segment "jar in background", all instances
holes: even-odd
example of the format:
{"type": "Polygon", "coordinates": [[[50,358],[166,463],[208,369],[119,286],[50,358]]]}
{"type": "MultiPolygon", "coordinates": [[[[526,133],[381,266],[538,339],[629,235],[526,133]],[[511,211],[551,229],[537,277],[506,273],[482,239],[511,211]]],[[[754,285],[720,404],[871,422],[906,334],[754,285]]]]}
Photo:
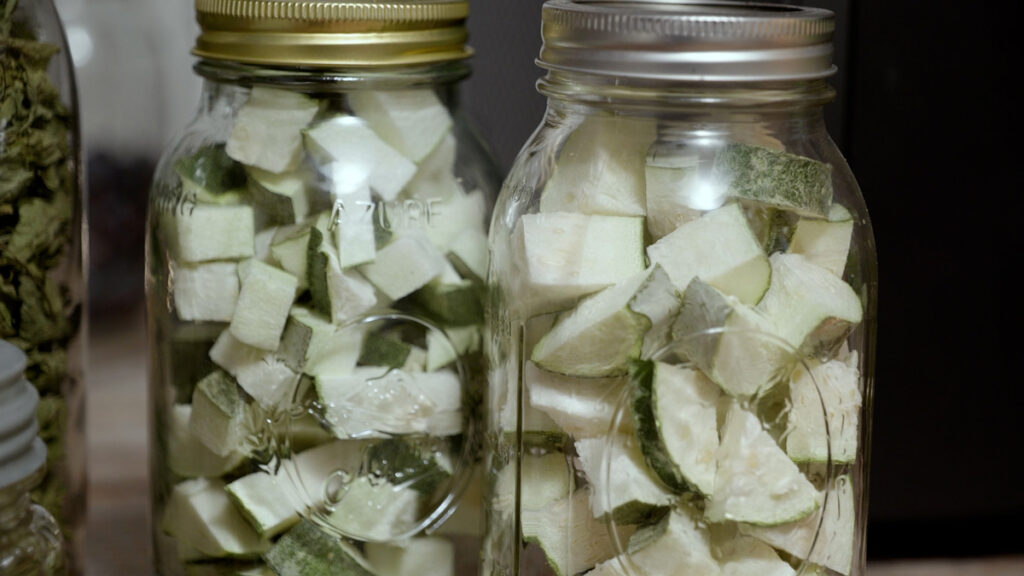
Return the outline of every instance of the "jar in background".
{"type": "Polygon", "coordinates": [[[848,166],[826,132],[822,109],[830,99],[832,13],[820,9],[724,2],[681,3],[551,0],[544,5],[541,91],[549,98],[547,116],[515,163],[497,202],[490,235],[491,263],[488,327],[489,393],[487,397],[485,575],[809,574],[863,576],[875,323],[876,269],[873,237],[863,199],[848,166]]]}
{"type": "Polygon", "coordinates": [[[199,114],[159,161],[150,197],[146,278],[151,379],[153,533],[157,572],[163,576],[206,573],[399,573],[429,564],[437,575],[477,573],[482,514],[477,498],[459,499],[474,490],[482,367],[483,286],[487,268],[486,229],[498,182],[489,156],[460,113],[457,84],[468,75],[465,26],[468,3],[409,1],[380,5],[352,2],[202,1],[196,4],[201,33],[194,50],[204,85],[199,114]]]}
{"type": "Polygon", "coordinates": [[[38,485],[46,474],[47,447],[37,435],[36,414],[39,402],[38,392],[24,377],[27,358],[21,350],[4,340],[0,340],[0,576],[36,575],[41,576],[62,576],[68,573],[63,540],[58,523],[45,508],[31,501],[30,491],[38,485]]]}
{"type": "Polygon", "coordinates": [[[46,507],[59,522],[67,539],[71,573],[80,571],[85,500],[84,402],[82,384],[84,283],[83,279],[82,206],[77,108],[73,70],[58,16],[50,0],[5,2],[0,14],[0,337],[23,351],[27,358],[25,374],[41,394],[38,407],[39,435],[48,447],[46,473],[32,491],[33,500],[46,507]]]}

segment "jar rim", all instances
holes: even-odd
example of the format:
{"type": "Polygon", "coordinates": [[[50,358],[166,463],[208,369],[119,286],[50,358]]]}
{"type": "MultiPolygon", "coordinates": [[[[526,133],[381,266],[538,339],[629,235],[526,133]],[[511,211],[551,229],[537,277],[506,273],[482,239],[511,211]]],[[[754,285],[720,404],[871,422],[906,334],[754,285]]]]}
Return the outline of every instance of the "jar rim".
{"type": "Polygon", "coordinates": [[[834,14],[826,9],[756,3],[738,3],[721,0],[689,0],[668,2],[664,0],[548,0],[543,7],[542,35],[544,42],[537,64],[548,71],[575,72],[634,80],[721,82],[749,82],[783,80],[811,80],[834,75],[832,37],[835,26],[834,14]]]}
{"type": "Polygon", "coordinates": [[[368,67],[422,64],[460,60],[470,57],[473,51],[465,44],[468,36],[465,23],[469,12],[467,0],[390,0],[386,2],[369,2],[350,0],[196,0],[196,15],[201,31],[192,53],[200,58],[261,65],[323,67],[349,66],[368,67]]]}

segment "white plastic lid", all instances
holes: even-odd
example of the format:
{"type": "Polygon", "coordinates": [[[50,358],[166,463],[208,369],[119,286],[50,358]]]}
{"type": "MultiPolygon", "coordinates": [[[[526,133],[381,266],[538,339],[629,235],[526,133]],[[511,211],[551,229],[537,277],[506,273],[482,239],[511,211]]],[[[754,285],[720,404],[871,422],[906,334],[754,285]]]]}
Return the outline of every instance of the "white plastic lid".
{"type": "Polygon", "coordinates": [[[46,448],[42,441],[37,437],[38,427],[36,412],[39,401],[38,391],[23,377],[27,359],[22,351],[5,341],[0,340],[0,489],[13,485],[29,477],[45,464],[46,448]]]}

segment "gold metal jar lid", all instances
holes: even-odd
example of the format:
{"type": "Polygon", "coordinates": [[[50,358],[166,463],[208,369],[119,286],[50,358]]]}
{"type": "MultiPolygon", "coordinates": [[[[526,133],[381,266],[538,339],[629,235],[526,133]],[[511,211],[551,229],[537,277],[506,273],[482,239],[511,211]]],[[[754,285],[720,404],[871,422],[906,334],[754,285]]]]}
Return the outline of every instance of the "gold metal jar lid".
{"type": "Polygon", "coordinates": [[[366,0],[362,1],[326,0],[195,0],[197,18],[201,31],[192,53],[201,58],[274,66],[327,67],[370,67],[426,64],[465,59],[473,53],[466,44],[467,34],[465,23],[469,10],[468,0],[366,0]]]}

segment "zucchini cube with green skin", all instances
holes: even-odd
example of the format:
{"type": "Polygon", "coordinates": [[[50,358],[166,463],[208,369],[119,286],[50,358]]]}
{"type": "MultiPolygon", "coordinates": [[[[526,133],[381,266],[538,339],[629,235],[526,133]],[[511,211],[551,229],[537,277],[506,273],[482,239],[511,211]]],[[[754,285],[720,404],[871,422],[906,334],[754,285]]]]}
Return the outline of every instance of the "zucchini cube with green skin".
{"type": "Polygon", "coordinates": [[[211,144],[202,146],[192,155],[179,158],[174,162],[174,168],[182,182],[182,193],[187,196],[194,193],[199,201],[210,200],[216,203],[225,194],[244,187],[246,178],[244,167],[236,163],[227,155],[223,144],[211,144]]]}
{"type": "Polygon", "coordinates": [[[251,167],[248,170],[249,178],[249,193],[254,203],[261,211],[270,216],[273,222],[284,224],[294,224],[302,221],[310,213],[310,199],[306,184],[306,176],[300,172],[288,172],[277,174],[251,167]]]}
{"type": "Polygon", "coordinates": [[[428,283],[413,295],[416,303],[422,306],[423,311],[428,317],[445,326],[455,327],[472,325],[482,323],[484,317],[481,288],[478,284],[470,280],[460,280],[453,283],[441,282],[437,279],[428,283]]]}
{"type": "Polygon", "coordinates": [[[255,87],[235,118],[226,146],[228,156],[243,164],[277,174],[290,170],[298,164],[302,145],[301,131],[311,122],[320,109],[318,102],[304,95],[291,91],[261,87],[255,87]]]}
{"type": "Polygon", "coordinates": [[[197,263],[218,260],[235,260],[252,257],[254,253],[255,221],[252,207],[245,205],[217,205],[197,204],[184,213],[165,217],[165,223],[169,220],[172,249],[176,258],[182,263],[197,263]]]}
{"type": "Polygon", "coordinates": [[[294,372],[304,372],[312,376],[349,373],[355,368],[364,337],[364,331],[356,327],[341,328],[305,307],[293,306],[277,354],[294,372]]]}
{"type": "Polygon", "coordinates": [[[224,489],[224,482],[218,479],[198,478],[185,481],[175,486],[168,500],[162,521],[163,530],[175,537],[181,551],[194,550],[209,558],[233,557],[238,558],[255,558],[269,549],[269,543],[258,535],[235,509],[224,489]]]}
{"type": "Polygon", "coordinates": [[[240,444],[245,434],[244,424],[247,406],[236,382],[226,373],[218,370],[203,378],[196,386],[192,399],[192,410],[189,422],[189,431],[216,455],[224,457],[234,452],[240,444]]]}
{"type": "Polygon", "coordinates": [[[454,542],[440,537],[417,537],[395,543],[382,543],[368,542],[365,546],[366,559],[372,567],[377,576],[422,576],[427,570],[431,576],[455,576],[455,563],[456,555],[454,542]]]}
{"type": "Polygon", "coordinates": [[[853,354],[848,362],[833,360],[824,363],[812,362],[809,372],[801,367],[794,372],[790,385],[790,401],[792,406],[788,416],[788,433],[786,439],[786,451],[795,462],[826,462],[831,454],[832,463],[853,463],[856,458],[859,435],[859,418],[862,401],[860,390],[860,375],[856,365],[857,354],[853,354]],[[826,414],[828,423],[827,434],[825,429],[826,414]],[[825,408],[825,414],[821,413],[823,403],[825,408]]]}
{"type": "Polygon", "coordinates": [[[219,455],[212,450],[190,431],[190,423],[193,407],[188,404],[177,404],[172,407],[167,443],[167,461],[172,472],[185,478],[206,477],[215,477],[225,474],[241,465],[245,457],[241,452],[232,449],[225,455],[219,455]]]}
{"type": "Polygon", "coordinates": [[[416,172],[416,164],[383,141],[360,117],[341,114],[322,121],[305,131],[305,146],[320,166],[335,165],[332,169],[335,175],[340,168],[368,183],[372,191],[385,201],[394,200],[416,172]]]}
{"type": "Polygon", "coordinates": [[[589,574],[593,576],[632,576],[639,573],[648,576],[670,576],[684,574],[688,576],[721,576],[721,570],[712,552],[709,531],[702,526],[698,512],[687,505],[683,505],[674,508],[657,523],[637,530],[630,539],[625,557],[616,557],[600,564],[589,574]]]}
{"type": "Polygon", "coordinates": [[[234,337],[245,344],[268,351],[276,350],[280,341],[291,305],[296,295],[298,284],[296,277],[273,266],[251,259],[240,266],[239,274],[242,278],[240,294],[229,328],[234,337]]]}
{"type": "Polygon", "coordinates": [[[238,275],[238,267],[236,262],[211,262],[191,265],[172,263],[173,293],[175,308],[179,319],[186,321],[206,321],[227,322],[231,320],[239,294],[240,286],[238,275]]]}
{"type": "MultiPolygon", "coordinates": [[[[544,369],[563,374],[588,377],[623,376],[627,372],[629,359],[641,356],[646,335],[657,332],[657,341],[666,340],[671,320],[678,311],[680,303],[674,288],[660,267],[656,266],[581,301],[577,308],[560,318],[551,330],[532,350],[531,360],[544,369]],[[656,325],[660,330],[652,330],[656,325]]],[[[649,347],[656,349],[661,345],[653,345],[649,347]]]]}
{"type": "Polygon", "coordinates": [[[274,570],[275,574],[286,574],[290,576],[322,576],[330,574],[349,576],[376,576],[358,550],[343,540],[329,534],[309,520],[303,520],[281,536],[264,556],[265,561],[274,570]]]}
{"type": "MultiPolygon", "coordinates": [[[[498,475],[494,491],[493,506],[502,512],[513,513],[516,506],[517,483],[516,472],[519,475],[520,510],[537,512],[548,509],[554,502],[569,497],[575,489],[575,479],[565,455],[560,452],[553,452],[540,455],[524,454],[518,467],[512,464],[502,468],[498,475]]],[[[589,514],[589,502],[585,507],[589,514]]]]}
{"type": "Polygon", "coordinates": [[[391,299],[398,300],[420,289],[443,272],[449,266],[443,256],[421,235],[415,234],[398,237],[378,252],[375,262],[359,267],[360,272],[375,286],[391,299]]]}
{"type": "Polygon", "coordinates": [[[590,502],[593,517],[600,519],[610,517],[619,523],[628,524],[640,523],[661,512],[673,502],[673,496],[647,467],[636,441],[631,435],[615,433],[603,437],[578,439],[575,444],[581,467],[592,487],[590,502]]]}
{"type": "Polygon", "coordinates": [[[672,330],[673,336],[687,355],[704,374],[732,396],[747,397],[769,389],[786,376],[795,360],[776,336],[778,330],[772,321],[734,297],[726,295],[697,278],[692,281],[684,294],[682,308],[672,330]]]}
{"type": "Polygon", "coordinates": [[[849,474],[837,478],[829,489],[825,505],[812,514],[801,520],[776,526],[757,526],[746,524],[739,524],[740,532],[749,535],[791,555],[825,567],[845,576],[851,572],[855,541],[857,509],[855,502],[853,485],[849,474]]]}
{"type": "Polygon", "coordinates": [[[291,480],[285,475],[274,475],[262,471],[246,475],[228,484],[225,489],[228,495],[241,514],[261,537],[269,539],[274,537],[291,527],[299,520],[298,512],[299,502],[293,495],[291,480]]]}
{"type": "Polygon", "coordinates": [[[725,183],[731,196],[752,200],[770,206],[792,211],[805,216],[828,217],[833,195],[830,165],[797,155],[764,147],[741,144],[731,144],[723,147],[716,155],[712,172],[716,180],[725,183]]]}
{"type": "MultiPolygon", "coordinates": [[[[570,576],[590,569],[613,556],[615,548],[608,525],[592,516],[588,502],[593,496],[589,487],[585,487],[558,499],[543,508],[525,509],[521,510],[521,529],[524,541],[536,543],[544,552],[548,563],[558,576],[570,576]]],[[[628,538],[632,532],[632,527],[615,527],[621,540],[628,538]]]]}
{"type": "Polygon", "coordinates": [[[461,384],[457,375],[448,369],[436,372],[410,373],[386,367],[374,367],[359,366],[350,374],[317,377],[315,381],[315,388],[324,411],[324,417],[338,438],[380,438],[395,434],[426,434],[434,436],[449,436],[458,434],[463,430],[461,384]]]}
{"type": "Polygon", "coordinates": [[[291,399],[298,382],[298,375],[273,353],[250,346],[239,341],[232,336],[229,330],[224,330],[210,349],[209,356],[214,363],[235,378],[239,386],[262,406],[269,409],[280,406],[291,399]]]}
{"type": "Polygon", "coordinates": [[[850,332],[862,319],[863,310],[860,299],[849,285],[826,269],[812,263],[799,254],[786,254],[778,253],[771,256],[772,283],[757,309],[766,317],[773,321],[781,337],[807,356],[815,356],[834,352],[850,332]]]}
{"type": "Polygon", "coordinates": [[[719,446],[717,410],[721,394],[719,387],[705,377],[700,372],[659,362],[635,361],[631,366],[631,409],[641,450],[649,466],[666,485],[680,492],[694,489],[704,496],[713,498],[716,467],[715,455],[719,446]]]}
{"type": "Polygon", "coordinates": [[[318,227],[313,227],[310,231],[308,254],[307,274],[313,310],[330,319],[333,323],[342,324],[358,318],[371,309],[378,301],[372,286],[355,270],[342,270],[334,247],[325,240],[326,236],[318,227]]]}
{"type": "Polygon", "coordinates": [[[411,488],[373,479],[368,476],[360,476],[350,483],[340,501],[332,503],[329,515],[325,520],[328,524],[357,539],[365,541],[383,541],[396,540],[408,534],[417,524],[421,499],[420,493],[411,488]]]}
{"type": "Polygon", "coordinates": [[[432,90],[428,89],[413,90],[365,91],[354,91],[348,94],[348,102],[355,114],[364,120],[383,141],[417,164],[423,160],[440,144],[451,128],[453,121],[447,109],[432,90]]]}
{"type": "Polygon", "coordinates": [[[661,264],[678,290],[685,291],[692,280],[698,277],[726,293],[735,296],[745,304],[756,304],[768,288],[771,272],[767,257],[752,232],[740,206],[734,203],[704,214],[701,218],[686,223],[648,247],[647,254],[651,262],[661,264]]]}
{"type": "Polygon", "coordinates": [[[810,262],[826,269],[834,275],[842,278],[848,259],[854,222],[849,210],[838,204],[832,204],[828,220],[812,219],[800,219],[797,224],[787,252],[802,255],[810,262]]]}
{"type": "Polygon", "coordinates": [[[818,492],[765,430],[756,416],[734,403],[727,413],[721,435],[721,442],[716,454],[717,471],[714,482],[713,496],[705,511],[706,520],[713,522],[733,521],[765,526],[771,526],[797,521],[810,515],[821,506],[818,492]]]}
{"type": "Polygon", "coordinates": [[[540,200],[540,211],[545,213],[562,212],[616,216],[644,216],[646,212],[644,197],[645,192],[644,173],[647,151],[656,138],[657,130],[655,122],[645,118],[610,116],[589,116],[568,137],[560,153],[553,173],[545,187],[540,200]]]}
{"type": "Polygon", "coordinates": [[[284,226],[277,229],[272,238],[269,249],[271,256],[282,269],[296,277],[298,281],[298,289],[302,290],[308,287],[308,281],[307,260],[312,224],[305,223],[289,226],[284,226]]]}
{"type": "Polygon", "coordinates": [[[562,310],[573,305],[579,298],[620,282],[640,273],[645,269],[643,250],[643,218],[608,216],[593,216],[571,213],[541,213],[524,215],[517,225],[513,239],[518,254],[519,300],[530,315],[562,310]]]}

